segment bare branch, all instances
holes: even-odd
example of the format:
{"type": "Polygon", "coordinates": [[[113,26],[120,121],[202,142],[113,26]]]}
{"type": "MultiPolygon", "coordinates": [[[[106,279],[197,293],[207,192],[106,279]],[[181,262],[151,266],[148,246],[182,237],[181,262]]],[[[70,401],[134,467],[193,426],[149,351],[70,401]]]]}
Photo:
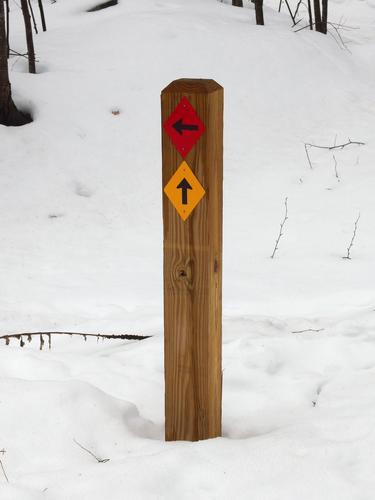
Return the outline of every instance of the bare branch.
{"type": "Polygon", "coordinates": [[[307,145],[306,142],[304,146],[305,148],[305,152],[309,163],[310,169],[313,169],[312,164],[308,151],[307,145]]]}
{"type": "MultiPolygon", "coordinates": [[[[339,40],[338,44],[340,45],[341,42],[342,47],[340,47],[346,49],[350,54],[351,52],[347,46],[347,45],[343,39],[339,31],[339,29],[342,29],[341,25],[335,25],[334,23],[328,22],[327,21],[327,25],[331,26],[334,30],[339,40]]],[[[335,40],[336,41],[337,41],[335,37],[330,33],[335,40]]]]}
{"type": "Polygon", "coordinates": [[[354,224],[354,228],[351,241],[347,249],[347,255],[342,257],[344,259],[350,260],[351,258],[351,251],[352,247],[353,247],[357,232],[358,227],[358,223],[360,219],[360,212],[354,224]]]}
{"type": "Polygon", "coordinates": [[[348,142],[337,145],[336,144],[332,146],[323,146],[310,143],[305,143],[305,146],[317,148],[322,149],[333,150],[338,149],[342,149],[350,145],[357,145],[361,146],[366,144],[364,142],[356,141],[352,141],[349,137],[348,142]]]}
{"type": "MultiPolygon", "coordinates": [[[[343,47],[350,52],[350,51],[347,46],[347,42],[344,41],[339,31],[339,30],[346,31],[354,30],[359,29],[358,27],[354,27],[336,23],[331,22],[327,22],[327,24],[331,26],[334,30],[336,33],[339,40],[340,41],[337,40],[333,34],[329,32],[330,36],[331,35],[341,48],[343,47]]],[[[294,30],[294,33],[297,33],[305,29],[309,28],[312,30],[316,23],[310,22],[306,25],[296,30],[294,30]]]]}
{"type": "Polygon", "coordinates": [[[76,444],[82,449],[91,455],[92,457],[96,459],[98,463],[105,463],[109,461],[111,459],[102,459],[98,458],[95,454],[86,448],[77,441],[75,440],[77,439],[73,439],[74,443],[76,444]]]}
{"type": "Polygon", "coordinates": [[[293,331],[290,333],[294,334],[298,334],[308,332],[314,332],[318,333],[325,330],[323,329],[325,328],[320,328],[322,329],[308,329],[297,331],[293,331]]]}
{"type": "Polygon", "coordinates": [[[288,219],[288,197],[286,197],[284,203],[285,207],[285,211],[284,218],[280,225],[280,229],[279,234],[276,240],[275,246],[273,250],[273,252],[271,256],[271,259],[273,259],[278,249],[278,247],[280,240],[284,233],[283,232],[284,227],[286,222],[288,219]]]}
{"type": "Polygon", "coordinates": [[[349,138],[347,142],[345,143],[340,144],[336,144],[336,140],[337,138],[336,136],[335,141],[333,146],[326,146],[309,143],[304,143],[305,152],[307,157],[310,168],[311,169],[313,169],[312,162],[309,153],[309,149],[311,148],[324,149],[330,151],[337,150],[341,150],[348,146],[353,145],[363,146],[366,143],[359,141],[353,141],[349,138]]]}
{"type": "Polygon", "coordinates": [[[286,4],[291,18],[293,23],[293,28],[296,24],[295,19],[295,17],[294,17],[289,4],[288,0],[284,0],[285,4],[286,4]]]}
{"type": "Polygon", "coordinates": [[[311,23],[308,24],[302,27],[297,30],[294,31],[294,33],[297,33],[307,28],[313,29],[311,28],[316,24],[314,23],[309,24],[311,23]]]}
{"type": "Polygon", "coordinates": [[[9,483],[9,480],[7,475],[3,464],[1,458],[0,460],[0,466],[2,470],[4,476],[7,482],[9,483]]]}
{"type": "MultiPolygon", "coordinates": [[[[296,7],[296,10],[295,10],[293,18],[296,19],[300,6],[303,3],[302,0],[299,0],[299,1],[296,7]]],[[[299,20],[298,22],[300,22],[299,20]]]]}
{"type": "Polygon", "coordinates": [[[333,153],[334,164],[335,176],[338,182],[340,182],[340,178],[338,174],[337,165],[337,161],[335,156],[333,153]]]}
{"type": "Polygon", "coordinates": [[[60,335],[79,336],[84,338],[84,340],[87,340],[87,337],[93,337],[99,339],[99,338],[104,339],[132,340],[138,340],[140,341],[151,337],[152,336],[147,336],[124,334],[119,334],[115,335],[105,334],[98,333],[98,334],[87,333],[73,332],[59,332],[55,331],[53,332],[25,332],[14,334],[5,334],[0,336],[0,340],[5,340],[6,345],[9,345],[11,339],[16,339],[20,341],[20,345],[22,348],[25,344],[23,338],[26,337],[28,342],[32,342],[31,341],[33,337],[39,337],[40,341],[40,350],[42,350],[44,345],[44,336],[47,336],[49,349],[51,349],[51,335],[60,335]]]}
{"type": "Polygon", "coordinates": [[[9,54],[12,56],[16,56],[28,58],[28,54],[27,52],[24,54],[18,52],[12,49],[9,49],[9,54]]]}

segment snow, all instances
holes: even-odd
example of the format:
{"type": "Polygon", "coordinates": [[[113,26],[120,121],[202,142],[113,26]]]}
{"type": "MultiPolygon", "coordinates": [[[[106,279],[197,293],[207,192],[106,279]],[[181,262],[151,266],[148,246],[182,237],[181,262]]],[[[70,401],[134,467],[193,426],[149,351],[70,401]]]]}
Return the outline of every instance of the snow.
{"type": "MultiPolygon", "coordinates": [[[[331,20],[359,28],[343,32],[346,49],[339,40],[306,30],[294,34],[285,7],[277,14],[278,3],[265,2],[265,27],[256,26],[251,2],[243,10],[214,0],[124,0],[114,7],[87,14],[95,0],[62,0],[45,4],[48,31],[35,37],[38,75],[28,75],[26,60],[10,60],[13,95],[19,106],[31,110],[35,122],[19,129],[0,127],[0,265],[1,275],[0,306],[1,334],[50,330],[152,334],[153,338],[137,342],[52,338],[52,349],[40,351],[36,340],[21,349],[15,341],[0,346],[0,458],[10,482],[0,470],[0,500],[248,499],[257,500],[374,500],[375,384],[375,237],[373,228],[375,171],[373,167],[375,14],[374,0],[329,1],[331,20]],[[179,77],[214,78],[225,88],[224,320],[223,353],[223,438],[195,443],[164,443],[160,90],[179,77]],[[365,142],[335,151],[338,179],[332,151],[309,148],[313,168],[309,167],[303,143],[331,145],[349,140],[365,142]],[[288,196],[288,219],[275,258],[270,260],[288,196]],[[358,230],[349,261],[344,259],[359,212],[358,230]],[[77,443],[108,462],[99,462],[77,443]]],[[[17,4],[11,3],[12,48],[22,53],[26,48],[17,4]]]]}

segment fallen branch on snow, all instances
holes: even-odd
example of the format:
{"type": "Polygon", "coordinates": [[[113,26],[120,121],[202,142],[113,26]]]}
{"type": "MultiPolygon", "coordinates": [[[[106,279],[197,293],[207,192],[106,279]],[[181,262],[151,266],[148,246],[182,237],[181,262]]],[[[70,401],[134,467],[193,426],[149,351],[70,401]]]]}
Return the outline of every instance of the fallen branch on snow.
{"type": "Polygon", "coordinates": [[[42,350],[44,345],[44,336],[48,337],[48,345],[51,350],[51,335],[60,335],[79,336],[83,337],[86,342],[87,337],[96,337],[98,342],[99,338],[104,339],[131,340],[143,340],[151,337],[152,336],[147,336],[124,334],[111,335],[107,334],[90,334],[78,332],[37,332],[29,333],[25,332],[17,334],[8,334],[0,336],[0,340],[5,340],[6,345],[9,345],[11,339],[16,339],[20,341],[20,347],[23,347],[25,344],[24,337],[30,343],[33,337],[39,337],[40,341],[40,350],[42,350]]]}

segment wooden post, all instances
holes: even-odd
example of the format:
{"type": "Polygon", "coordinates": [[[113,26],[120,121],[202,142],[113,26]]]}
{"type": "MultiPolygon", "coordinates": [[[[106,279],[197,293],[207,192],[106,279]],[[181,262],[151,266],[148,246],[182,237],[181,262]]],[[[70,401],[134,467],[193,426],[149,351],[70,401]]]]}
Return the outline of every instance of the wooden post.
{"type": "Polygon", "coordinates": [[[163,174],[164,275],[165,439],[194,441],[221,436],[222,375],[221,364],[222,329],[222,193],[223,171],[223,88],[212,80],[183,79],[172,82],[161,93],[163,135],[162,140],[163,174]]]}

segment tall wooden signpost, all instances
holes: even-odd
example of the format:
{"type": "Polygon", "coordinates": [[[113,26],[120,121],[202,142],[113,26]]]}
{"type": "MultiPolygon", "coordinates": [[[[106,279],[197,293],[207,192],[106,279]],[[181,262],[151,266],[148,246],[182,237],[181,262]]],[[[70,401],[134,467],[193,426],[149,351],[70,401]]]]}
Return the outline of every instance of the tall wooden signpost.
{"type": "Polygon", "coordinates": [[[186,440],[193,441],[221,436],[222,374],[221,367],[222,323],[222,193],[223,171],[223,88],[212,80],[183,79],[172,82],[161,93],[162,116],[164,259],[164,331],[165,363],[165,440],[186,440]]]}

